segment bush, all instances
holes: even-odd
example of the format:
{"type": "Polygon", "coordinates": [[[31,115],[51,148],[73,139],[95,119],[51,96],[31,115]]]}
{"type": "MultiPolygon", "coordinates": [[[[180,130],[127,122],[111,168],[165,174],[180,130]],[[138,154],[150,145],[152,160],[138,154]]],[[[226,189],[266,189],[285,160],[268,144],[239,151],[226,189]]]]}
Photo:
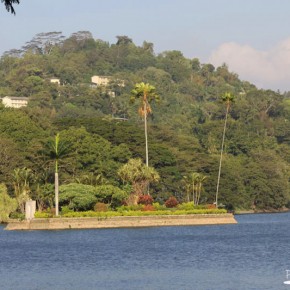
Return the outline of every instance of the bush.
{"type": "Polygon", "coordinates": [[[24,220],[25,218],[25,214],[20,212],[12,212],[9,216],[9,218],[13,219],[24,220]]]}
{"type": "Polygon", "coordinates": [[[191,210],[196,208],[198,207],[194,206],[193,202],[185,202],[187,203],[182,203],[177,206],[178,209],[183,210],[191,210]]]}
{"type": "Polygon", "coordinates": [[[165,210],[167,209],[165,205],[161,205],[157,202],[153,203],[154,208],[156,211],[160,211],[165,210]]]}
{"type": "Polygon", "coordinates": [[[175,208],[178,204],[178,203],[177,199],[173,196],[169,197],[169,199],[165,202],[165,206],[168,208],[175,208]]]}
{"type": "Polygon", "coordinates": [[[145,211],[143,210],[145,206],[142,205],[140,210],[129,211],[131,210],[119,212],[114,211],[100,212],[89,211],[83,212],[71,212],[64,215],[62,216],[67,217],[96,217],[102,219],[119,216],[153,216],[172,215],[176,215],[197,214],[223,214],[227,212],[226,210],[222,209],[204,209],[182,210],[176,210],[170,209],[158,211],[145,211]]]}
{"type": "Polygon", "coordinates": [[[145,205],[144,204],[144,208],[143,206],[142,211],[155,211],[155,209],[153,205],[149,204],[145,205]]]}
{"type": "Polygon", "coordinates": [[[138,204],[140,205],[123,205],[117,208],[117,212],[121,213],[123,212],[134,211],[138,211],[142,210],[143,206],[144,205],[138,204]]]}
{"type": "Polygon", "coordinates": [[[99,212],[107,212],[108,210],[108,205],[104,203],[98,202],[94,207],[94,211],[99,212]]]}
{"type": "Polygon", "coordinates": [[[144,195],[140,195],[138,200],[138,204],[148,205],[152,205],[154,200],[153,200],[152,196],[151,196],[148,194],[144,195]]]}
{"type": "Polygon", "coordinates": [[[206,204],[205,207],[207,209],[215,209],[216,207],[216,205],[214,204],[206,204]]]}
{"type": "Polygon", "coordinates": [[[62,215],[70,212],[72,212],[74,211],[67,206],[62,206],[61,209],[61,213],[62,215]]]}
{"type": "Polygon", "coordinates": [[[40,212],[36,211],[34,217],[37,218],[52,218],[53,216],[53,214],[48,212],[40,212]]]}

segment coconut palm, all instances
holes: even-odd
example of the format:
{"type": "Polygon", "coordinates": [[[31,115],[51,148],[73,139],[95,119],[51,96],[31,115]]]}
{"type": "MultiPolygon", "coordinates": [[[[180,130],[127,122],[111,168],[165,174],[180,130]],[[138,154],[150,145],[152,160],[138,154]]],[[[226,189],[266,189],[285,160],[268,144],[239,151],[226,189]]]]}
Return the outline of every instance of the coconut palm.
{"type": "Polygon", "coordinates": [[[138,111],[140,115],[144,118],[145,143],[146,159],[146,164],[147,168],[149,166],[148,155],[148,145],[147,124],[147,117],[152,111],[150,104],[151,101],[157,101],[159,100],[159,96],[157,95],[155,91],[155,87],[147,83],[141,82],[142,83],[137,83],[134,88],[131,92],[131,102],[135,102],[136,99],[140,98],[140,106],[138,111]]]}
{"type": "Polygon", "coordinates": [[[231,103],[233,102],[235,97],[231,93],[227,92],[221,97],[222,101],[226,104],[226,112],[224,124],[222,140],[220,156],[219,167],[217,184],[216,195],[216,199],[215,204],[216,202],[216,207],[218,207],[218,199],[219,189],[220,179],[222,164],[222,160],[224,148],[225,136],[227,124],[227,121],[231,103]]]}
{"type": "Polygon", "coordinates": [[[58,132],[55,137],[54,141],[51,141],[48,145],[50,157],[55,161],[55,215],[58,216],[59,212],[59,177],[58,172],[59,162],[60,158],[61,158],[65,156],[69,153],[69,147],[67,143],[65,142],[61,142],[60,138],[60,134],[58,132]]]}

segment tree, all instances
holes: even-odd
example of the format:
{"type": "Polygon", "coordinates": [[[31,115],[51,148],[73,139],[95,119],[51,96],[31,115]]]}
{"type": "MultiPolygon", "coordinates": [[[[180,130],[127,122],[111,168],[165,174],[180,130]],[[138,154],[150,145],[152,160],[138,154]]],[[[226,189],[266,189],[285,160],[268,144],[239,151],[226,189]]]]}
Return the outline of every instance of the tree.
{"type": "Polygon", "coordinates": [[[30,193],[31,191],[30,186],[33,176],[31,169],[25,168],[18,168],[13,171],[13,179],[14,191],[17,202],[20,209],[23,214],[25,211],[25,204],[30,198],[30,193]]]}
{"type": "Polygon", "coordinates": [[[127,45],[132,43],[132,39],[127,36],[123,35],[125,36],[116,36],[117,40],[116,46],[117,45],[127,45]]]}
{"type": "Polygon", "coordinates": [[[55,215],[58,216],[59,212],[59,177],[58,172],[59,162],[60,158],[61,158],[67,155],[69,151],[69,147],[67,143],[65,142],[61,142],[60,135],[59,133],[55,135],[55,140],[48,143],[48,147],[50,156],[55,162],[55,215]]]}
{"type": "Polygon", "coordinates": [[[232,93],[227,92],[222,96],[222,100],[226,105],[226,113],[225,118],[223,131],[221,148],[219,165],[218,176],[216,194],[216,207],[218,207],[218,200],[219,188],[221,171],[222,165],[222,161],[224,146],[226,129],[228,116],[230,108],[231,103],[234,101],[234,95],[230,94],[232,93]]]}
{"type": "Polygon", "coordinates": [[[149,182],[158,182],[160,178],[158,172],[152,167],[145,166],[139,157],[138,159],[131,159],[124,165],[118,170],[118,174],[121,179],[124,183],[128,183],[132,185],[132,203],[137,204],[138,199],[140,195],[144,194],[145,191],[148,186],[149,182]]]}
{"type": "Polygon", "coordinates": [[[65,37],[62,34],[62,32],[52,31],[54,32],[40,33],[36,34],[32,39],[32,40],[28,42],[22,47],[24,51],[30,51],[28,50],[42,54],[50,54],[54,46],[58,45],[62,42],[65,37]]]}
{"type": "Polygon", "coordinates": [[[7,138],[3,138],[1,135],[0,140],[0,149],[1,147],[0,154],[0,182],[3,182],[7,184],[11,181],[11,173],[15,167],[23,165],[24,161],[24,159],[19,152],[19,149],[13,140],[7,138]]]}
{"type": "Polygon", "coordinates": [[[95,187],[96,192],[95,196],[96,196],[99,202],[102,202],[109,205],[113,208],[115,208],[122,205],[122,201],[123,202],[128,198],[128,194],[123,190],[115,186],[111,185],[99,185],[95,187]]]}
{"type": "Polygon", "coordinates": [[[159,101],[159,97],[156,93],[155,91],[155,87],[147,83],[141,82],[142,83],[137,83],[134,88],[131,92],[131,102],[133,102],[138,98],[140,98],[141,104],[140,102],[139,113],[144,119],[144,123],[145,137],[146,164],[147,168],[149,166],[148,155],[148,144],[147,123],[147,117],[152,111],[150,104],[151,101],[159,101]]]}
{"type": "Polygon", "coordinates": [[[9,196],[7,193],[7,189],[5,185],[2,183],[0,183],[0,223],[3,222],[5,222],[8,218],[10,213],[16,210],[17,208],[17,201],[9,196]]]}
{"type": "Polygon", "coordinates": [[[203,174],[198,174],[196,178],[197,186],[196,184],[197,189],[196,187],[196,193],[194,203],[196,205],[198,205],[200,200],[201,194],[202,189],[204,181],[207,179],[207,176],[201,175],[203,174]]]}
{"type": "Polygon", "coordinates": [[[68,207],[73,210],[79,211],[80,210],[91,210],[97,201],[96,193],[96,189],[94,186],[81,184],[71,183],[69,184],[61,185],[60,188],[60,204],[68,207]]]}
{"type": "Polygon", "coordinates": [[[2,4],[3,2],[8,12],[12,12],[10,13],[15,14],[15,10],[13,6],[15,4],[19,4],[20,1],[18,0],[1,0],[2,4]]]}

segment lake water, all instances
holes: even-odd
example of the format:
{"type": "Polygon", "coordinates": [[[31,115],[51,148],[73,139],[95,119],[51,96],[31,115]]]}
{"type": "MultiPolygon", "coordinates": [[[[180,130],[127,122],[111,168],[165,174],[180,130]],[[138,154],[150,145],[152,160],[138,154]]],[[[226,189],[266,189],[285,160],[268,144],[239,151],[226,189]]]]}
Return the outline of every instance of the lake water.
{"type": "Polygon", "coordinates": [[[142,228],[51,231],[5,231],[0,226],[0,290],[41,290],[52,289],[56,290],[129,289],[174,289],[243,290],[290,289],[290,285],[282,284],[286,279],[286,270],[290,268],[290,213],[274,214],[241,215],[236,217],[238,225],[142,228]]]}

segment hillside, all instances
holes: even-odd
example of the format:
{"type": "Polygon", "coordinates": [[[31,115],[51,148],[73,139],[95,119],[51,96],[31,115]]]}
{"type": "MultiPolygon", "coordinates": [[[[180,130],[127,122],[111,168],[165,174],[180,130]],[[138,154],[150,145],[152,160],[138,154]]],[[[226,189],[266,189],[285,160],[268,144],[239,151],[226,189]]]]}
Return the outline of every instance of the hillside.
{"type": "Polygon", "coordinates": [[[0,181],[6,184],[10,195],[14,196],[23,174],[27,174],[27,193],[44,207],[53,206],[53,181],[54,163],[48,146],[56,134],[60,132],[61,140],[69,146],[69,152],[59,160],[60,167],[59,171],[61,184],[78,183],[92,185],[109,184],[121,188],[125,188],[117,173],[118,169],[131,158],[145,158],[145,147],[143,121],[138,114],[138,103],[130,104],[130,92],[136,83],[145,82],[155,86],[161,101],[153,104],[148,126],[149,142],[149,164],[160,173],[160,182],[150,186],[150,192],[156,201],[163,202],[172,194],[180,201],[188,199],[191,174],[199,173],[207,177],[202,184],[200,203],[213,203],[215,198],[220,152],[226,108],[220,97],[226,92],[231,92],[236,98],[230,109],[225,141],[225,150],[222,167],[220,189],[220,202],[230,209],[279,209],[289,204],[290,102],[289,95],[269,90],[257,89],[254,84],[239,79],[238,75],[229,71],[226,65],[216,68],[210,64],[201,64],[198,59],[187,59],[178,51],[166,51],[158,55],[154,53],[153,44],[145,41],[142,46],[136,46],[128,36],[118,36],[115,44],[93,39],[91,33],[82,30],[66,38],[57,32],[39,34],[22,48],[9,51],[2,56],[0,62],[0,97],[9,96],[29,97],[28,107],[17,109],[0,107],[0,181]],[[101,86],[91,83],[91,76],[108,76],[109,84],[101,86]],[[58,79],[60,83],[52,83],[50,79],[58,79]]]}

